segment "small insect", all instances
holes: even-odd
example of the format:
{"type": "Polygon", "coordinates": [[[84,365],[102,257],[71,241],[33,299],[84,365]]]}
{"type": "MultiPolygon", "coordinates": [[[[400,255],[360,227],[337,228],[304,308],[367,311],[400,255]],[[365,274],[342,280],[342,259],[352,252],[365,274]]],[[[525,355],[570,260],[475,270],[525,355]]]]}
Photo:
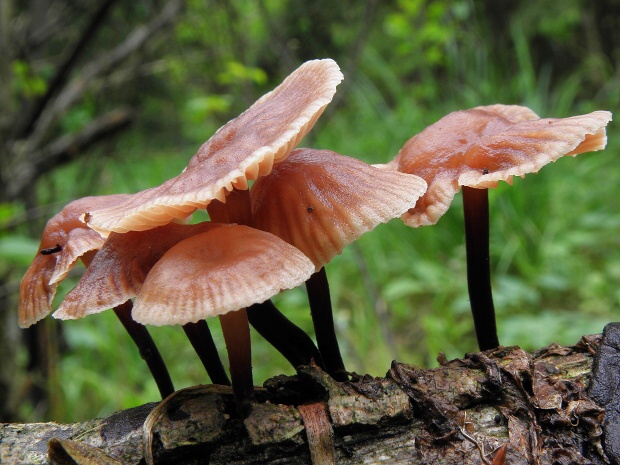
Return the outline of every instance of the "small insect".
{"type": "Polygon", "coordinates": [[[41,255],[51,255],[58,252],[62,251],[62,247],[60,244],[56,244],[56,246],[51,248],[42,249],[40,252],[41,255]]]}
{"type": "Polygon", "coordinates": [[[484,167],[483,169],[483,173],[484,175],[489,174],[489,172],[488,168],[484,167]]]}
{"type": "Polygon", "coordinates": [[[313,211],[313,207],[312,206],[308,206],[310,207],[307,207],[307,211],[310,213],[314,212],[313,211]]]}

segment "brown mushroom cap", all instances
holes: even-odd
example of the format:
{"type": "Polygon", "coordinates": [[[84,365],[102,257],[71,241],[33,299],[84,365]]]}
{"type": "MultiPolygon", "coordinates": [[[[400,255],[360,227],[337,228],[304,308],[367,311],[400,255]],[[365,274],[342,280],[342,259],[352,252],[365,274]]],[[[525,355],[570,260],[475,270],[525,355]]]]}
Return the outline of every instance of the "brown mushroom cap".
{"type": "Polygon", "coordinates": [[[312,260],[317,271],[342,251],[345,246],[377,226],[401,215],[414,206],[418,198],[425,192],[426,183],[419,177],[373,167],[359,160],[327,150],[297,149],[283,162],[274,167],[270,176],[261,178],[250,188],[254,226],[262,230],[269,231],[299,249],[312,260]]]}
{"type": "Polygon", "coordinates": [[[114,231],[144,230],[165,224],[176,218],[185,218],[198,208],[205,208],[213,198],[224,202],[226,194],[234,188],[247,189],[247,182],[270,172],[274,163],[284,159],[312,127],[334,95],[336,87],[343,77],[336,63],[331,59],[307,61],[283,81],[281,85],[255,102],[250,108],[218,130],[212,138],[202,145],[183,173],[159,186],[132,195],[127,201],[117,207],[89,211],[84,220],[94,229],[104,234],[114,231]]]}
{"type": "Polygon", "coordinates": [[[80,257],[90,261],[92,257],[92,252],[100,248],[105,240],[96,232],[88,228],[79,218],[86,209],[103,208],[116,204],[125,199],[126,195],[112,195],[98,197],[87,197],[73,201],[64,207],[62,211],[49,220],[43,232],[42,239],[38,252],[23,278],[20,285],[20,297],[18,313],[18,324],[22,327],[28,327],[48,315],[52,310],[52,302],[58,285],[75,265],[80,257]]]}
{"type": "Polygon", "coordinates": [[[172,247],[183,240],[194,235],[205,232],[217,227],[226,227],[216,223],[205,222],[195,225],[188,225],[172,223],[146,231],[138,231],[121,234],[111,233],[104,245],[97,253],[77,286],[69,293],[53,316],[60,319],[76,319],[115,307],[138,295],[149,271],[164,254],[172,247]]]}
{"type": "Polygon", "coordinates": [[[537,116],[528,108],[516,106],[495,105],[450,113],[408,141],[393,162],[388,166],[402,172],[415,174],[425,179],[429,185],[427,193],[418,201],[417,205],[401,217],[407,225],[414,227],[433,224],[446,212],[454,196],[462,186],[481,188],[495,187],[500,180],[511,182],[513,176],[536,172],[546,164],[566,155],[571,155],[604,149],[606,142],[605,127],[611,119],[611,113],[604,111],[596,111],[589,114],[559,119],[533,119],[537,116]]]}
{"type": "Polygon", "coordinates": [[[149,273],[135,302],[133,316],[136,321],[145,324],[162,325],[183,324],[234,311],[268,299],[282,290],[295,287],[306,281],[314,271],[314,265],[300,251],[271,234],[245,226],[232,225],[224,228],[215,228],[182,241],[166,252],[149,273]]]}

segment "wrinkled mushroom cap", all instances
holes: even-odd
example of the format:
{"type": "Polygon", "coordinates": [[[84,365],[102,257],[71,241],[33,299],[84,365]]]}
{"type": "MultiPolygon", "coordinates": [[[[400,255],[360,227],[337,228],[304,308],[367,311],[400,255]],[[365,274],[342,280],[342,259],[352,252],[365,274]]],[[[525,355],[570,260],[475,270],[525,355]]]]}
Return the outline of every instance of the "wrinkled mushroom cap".
{"type": "Polygon", "coordinates": [[[380,170],[356,159],[327,150],[299,149],[293,151],[287,160],[275,166],[270,176],[261,178],[250,189],[254,222],[255,227],[272,233],[299,249],[313,261],[317,271],[336,255],[341,253],[344,247],[377,226],[401,215],[414,206],[418,198],[425,192],[426,184],[422,178],[393,171],[380,170]]]}
{"type": "Polygon", "coordinates": [[[22,279],[20,286],[20,296],[18,314],[18,324],[22,327],[28,327],[48,315],[52,310],[52,302],[58,285],[67,275],[81,257],[86,261],[90,260],[94,252],[103,245],[104,239],[96,232],[88,228],[79,218],[86,209],[103,208],[117,203],[125,199],[125,195],[111,195],[98,197],[87,197],[73,201],[64,207],[62,211],[49,220],[44,229],[40,246],[36,256],[22,279]]]}
{"type": "Polygon", "coordinates": [[[284,80],[280,86],[262,97],[243,113],[219,129],[199,150],[182,173],[159,186],[132,195],[126,202],[114,208],[90,211],[83,217],[89,226],[103,234],[133,230],[144,230],[165,224],[176,218],[185,218],[198,208],[204,208],[214,199],[225,201],[225,196],[234,188],[247,189],[248,181],[269,173],[273,165],[285,158],[311,128],[333,97],[337,86],[343,77],[336,63],[330,59],[308,61],[284,80]]]}
{"type": "Polygon", "coordinates": [[[546,164],[565,156],[604,149],[606,142],[605,127],[611,119],[611,113],[604,111],[596,111],[589,114],[559,119],[540,119],[528,108],[517,106],[494,105],[450,113],[409,140],[389,167],[398,171],[415,174],[425,179],[429,186],[427,192],[418,202],[415,208],[401,216],[406,225],[414,227],[433,224],[446,212],[455,194],[464,186],[479,188],[495,187],[499,181],[511,182],[514,175],[521,176],[536,172],[546,164]]]}
{"type": "Polygon", "coordinates": [[[138,295],[147,276],[151,269],[171,247],[191,236],[208,231],[217,227],[226,227],[216,223],[205,222],[194,225],[172,223],[146,231],[134,231],[122,234],[112,233],[97,253],[76,287],[68,294],[53,316],[60,319],[76,319],[115,307],[138,295]]]}
{"type": "Polygon", "coordinates": [[[134,304],[133,318],[140,323],[158,325],[184,324],[237,310],[268,299],[282,290],[295,287],[306,281],[314,271],[314,265],[300,251],[271,234],[245,226],[233,225],[228,227],[216,228],[189,238],[172,247],[156,264],[150,271],[134,304]]]}

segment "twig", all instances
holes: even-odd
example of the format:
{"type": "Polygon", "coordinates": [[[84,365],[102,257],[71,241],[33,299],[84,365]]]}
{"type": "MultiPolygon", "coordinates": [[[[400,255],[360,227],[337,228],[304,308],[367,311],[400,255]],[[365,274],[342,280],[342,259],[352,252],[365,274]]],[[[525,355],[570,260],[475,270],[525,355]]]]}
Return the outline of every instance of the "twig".
{"type": "Polygon", "coordinates": [[[306,432],[307,439],[310,451],[311,459],[313,465],[331,465],[335,464],[335,454],[333,432],[325,403],[320,402],[310,404],[300,405],[298,409],[302,417],[306,432]]]}
{"type": "Polygon", "coordinates": [[[18,156],[19,161],[11,165],[9,178],[5,179],[4,194],[8,199],[16,198],[25,189],[29,188],[34,180],[49,170],[74,159],[87,148],[99,141],[125,128],[131,122],[132,116],[131,110],[127,108],[120,108],[109,112],[89,123],[79,132],[60,137],[41,149],[22,156],[18,156]]]}
{"type": "Polygon", "coordinates": [[[81,35],[68,55],[58,68],[48,85],[46,92],[36,101],[31,109],[23,120],[22,124],[17,124],[13,139],[21,139],[26,137],[30,134],[43,111],[53,97],[64,84],[81,54],[99,29],[103,24],[107,14],[116,0],[107,0],[101,4],[88,23],[84,28],[81,35]]]}

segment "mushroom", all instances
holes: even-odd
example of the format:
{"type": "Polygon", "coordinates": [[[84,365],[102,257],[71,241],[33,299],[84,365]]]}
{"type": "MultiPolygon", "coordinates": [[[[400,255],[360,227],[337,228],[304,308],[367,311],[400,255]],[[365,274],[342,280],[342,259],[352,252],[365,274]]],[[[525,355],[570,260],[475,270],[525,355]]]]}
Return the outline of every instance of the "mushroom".
{"type": "Polygon", "coordinates": [[[589,114],[559,119],[541,119],[527,107],[497,104],[450,113],[408,141],[388,167],[403,172],[416,174],[426,180],[429,186],[426,193],[415,206],[400,218],[411,227],[435,224],[448,208],[454,196],[462,186],[466,235],[468,288],[479,348],[485,350],[499,346],[491,291],[489,257],[488,188],[496,187],[499,181],[512,182],[512,177],[536,172],[546,164],[565,156],[600,150],[606,146],[605,127],[611,119],[611,112],[596,111],[589,114]]]}
{"type": "MultiPolygon", "coordinates": [[[[278,87],[255,102],[250,108],[218,130],[211,139],[204,143],[182,173],[158,186],[132,195],[124,202],[112,208],[95,209],[86,211],[82,218],[90,227],[104,235],[114,232],[124,233],[130,231],[148,230],[191,215],[197,208],[208,208],[213,221],[246,224],[251,221],[231,219],[238,213],[226,213],[235,209],[230,206],[233,201],[230,193],[234,190],[239,192],[239,205],[249,204],[248,182],[260,176],[269,174],[274,164],[283,160],[312,127],[334,95],[337,86],[343,77],[337,65],[332,59],[307,61],[284,80],[278,87]],[[229,219],[217,220],[218,211],[229,219]],[[218,207],[216,200],[229,205],[218,207]]],[[[224,332],[230,331],[231,325],[223,322],[224,332]]],[[[224,334],[227,340],[233,336],[224,334]]]]}
{"type": "MultiPolygon", "coordinates": [[[[80,258],[88,266],[96,252],[104,243],[104,239],[96,232],[88,228],[78,218],[86,209],[101,208],[113,205],[126,198],[123,194],[97,197],[88,197],[73,201],[66,206],[46,224],[38,252],[21,281],[18,315],[18,324],[22,327],[28,327],[42,319],[52,311],[52,303],[59,283],[64,279],[80,258]]],[[[122,300],[115,303],[114,312],[138,347],[140,353],[145,360],[163,398],[175,391],[165,365],[147,329],[131,319],[131,301],[122,300]]]]}
{"type": "Polygon", "coordinates": [[[314,273],[306,283],[318,346],[329,374],[337,380],[347,379],[335,332],[327,277],[324,267],[333,257],[341,253],[344,247],[378,225],[401,215],[416,204],[417,199],[426,191],[426,182],[417,176],[377,169],[359,160],[327,150],[306,149],[295,149],[288,158],[274,167],[270,176],[258,178],[250,190],[254,226],[274,234],[300,250],[311,259],[315,267],[314,273]]]}
{"type": "Polygon", "coordinates": [[[185,239],[169,249],[150,271],[135,301],[133,316],[140,323],[158,325],[185,324],[219,315],[229,356],[230,369],[233,391],[239,411],[243,414],[248,413],[253,394],[249,329],[245,308],[255,303],[265,301],[282,290],[296,287],[307,279],[314,270],[313,264],[302,252],[273,235],[247,226],[233,225],[226,227],[213,228],[185,239]]]}
{"type": "MultiPolygon", "coordinates": [[[[112,232],[92,261],[76,287],[68,293],[60,306],[53,316],[60,319],[77,319],[112,308],[137,296],[150,270],[172,246],[194,235],[222,226],[216,223],[205,222],[195,225],[171,223],[148,231],[134,231],[122,234],[112,232]]],[[[206,323],[201,322],[183,324],[184,330],[214,384],[231,385],[221,362],[211,334],[206,323]]]]}

